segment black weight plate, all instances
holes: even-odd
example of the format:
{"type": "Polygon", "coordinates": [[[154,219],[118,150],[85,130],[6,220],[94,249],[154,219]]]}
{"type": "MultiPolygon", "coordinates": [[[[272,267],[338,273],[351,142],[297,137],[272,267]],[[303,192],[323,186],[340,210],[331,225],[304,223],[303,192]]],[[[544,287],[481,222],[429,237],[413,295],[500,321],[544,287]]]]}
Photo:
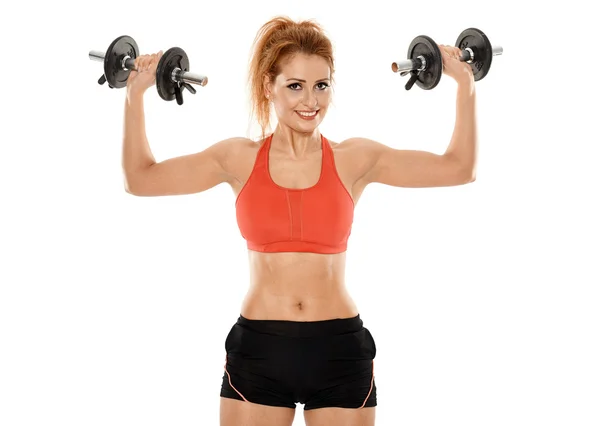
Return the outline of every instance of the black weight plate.
{"type": "Polygon", "coordinates": [[[189,61],[187,55],[183,49],[177,47],[173,47],[164,52],[158,64],[156,78],[156,84],[159,95],[163,100],[170,101],[174,100],[176,97],[176,87],[178,84],[171,79],[174,68],[178,68],[186,72],[189,72],[189,61]]]}
{"type": "Polygon", "coordinates": [[[139,52],[138,47],[134,39],[125,35],[120,37],[119,37],[112,42],[105,54],[104,67],[105,76],[109,86],[116,88],[121,88],[126,86],[130,71],[131,70],[124,70],[122,66],[123,59],[126,55],[134,59],[138,56],[139,52]]]}
{"type": "Polygon", "coordinates": [[[492,47],[486,35],[480,30],[476,28],[468,28],[460,34],[456,42],[455,46],[462,50],[466,49],[468,47],[472,49],[475,57],[475,60],[470,64],[473,71],[475,81],[483,79],[487,74],[491,66],[493,54],[492,53],[492,47]]]}
{"type": "Polygon", "coordinates": [[[419,87],[425,90],[430,90],[436,87],[442,76],[442,65],[443,65],[441,53],[438,45],[430,37],[423,35],[414,38],[409,47],[408,52],[408,59],[417,59],[418,56],[423,56],[427,60],[426,69],[419,74],[416,83],[419,87]]]}

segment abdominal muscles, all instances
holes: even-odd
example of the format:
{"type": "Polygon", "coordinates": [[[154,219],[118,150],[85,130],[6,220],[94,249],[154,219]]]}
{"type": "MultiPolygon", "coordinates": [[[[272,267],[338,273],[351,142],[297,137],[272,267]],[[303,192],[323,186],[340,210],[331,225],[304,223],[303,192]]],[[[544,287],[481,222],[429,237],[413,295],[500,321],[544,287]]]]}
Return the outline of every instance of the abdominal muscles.
{"type": "Polygon", "coordinates": [[[262,253],[249,251],[250,271],[250,287],[242,305],[241,315],[249,319],[264,319],[298,321],[315,321],[356,316],[358,311],[345,286],[345,253],[326,255],[310,253],[262,253]]]}

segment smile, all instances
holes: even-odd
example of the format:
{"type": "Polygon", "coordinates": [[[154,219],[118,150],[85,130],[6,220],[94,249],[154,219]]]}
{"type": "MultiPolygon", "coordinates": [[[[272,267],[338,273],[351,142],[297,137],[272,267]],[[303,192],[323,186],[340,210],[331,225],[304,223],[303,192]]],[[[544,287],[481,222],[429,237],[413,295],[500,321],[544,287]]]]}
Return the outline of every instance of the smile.
{"type": "Polygon", "coordinates": [[[301,118],[306,119],[310,119],[314,118],[319,111],[320,110],[316,110],[318,111],[308,112],[295,111],[301,118]]]}

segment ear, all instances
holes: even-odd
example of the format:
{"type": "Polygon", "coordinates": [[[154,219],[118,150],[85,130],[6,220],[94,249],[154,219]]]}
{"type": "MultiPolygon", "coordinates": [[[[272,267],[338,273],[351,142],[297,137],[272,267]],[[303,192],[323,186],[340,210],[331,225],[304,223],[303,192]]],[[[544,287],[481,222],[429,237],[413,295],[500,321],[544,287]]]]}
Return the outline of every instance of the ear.
{"type": "Polygon", "coordinates": [[[271,98],[272,84],[270,81],[269,76],[265,74],[263,78],[263,88],[264,96],[270,99],[271,98]]]}

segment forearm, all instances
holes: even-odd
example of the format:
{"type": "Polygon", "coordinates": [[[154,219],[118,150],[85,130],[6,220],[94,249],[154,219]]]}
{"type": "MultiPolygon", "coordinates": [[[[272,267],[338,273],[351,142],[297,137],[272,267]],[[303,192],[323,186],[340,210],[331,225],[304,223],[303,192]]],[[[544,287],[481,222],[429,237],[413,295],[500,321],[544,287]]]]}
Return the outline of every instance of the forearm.
{"type": "Polygon", "coordinates": [[[458,83],[456,103],[456,118],[455,125],[450,144],[446,150],[446,154],[450,155],[460,163],[467,173],[475,175],[478,144],[476,120],[476,101],[475,84],[472,79],[465,79],[465,81],[458,83]]]}
{"type": "Polygon", "coordinates": [[[125,174],[125,178],[129,181],[133,175],[155,163],[146,135],[144,107],[143,100],[143,93],[139,94],[129,94],[126,96],[124,116],[122,166],[125,174]]]}

